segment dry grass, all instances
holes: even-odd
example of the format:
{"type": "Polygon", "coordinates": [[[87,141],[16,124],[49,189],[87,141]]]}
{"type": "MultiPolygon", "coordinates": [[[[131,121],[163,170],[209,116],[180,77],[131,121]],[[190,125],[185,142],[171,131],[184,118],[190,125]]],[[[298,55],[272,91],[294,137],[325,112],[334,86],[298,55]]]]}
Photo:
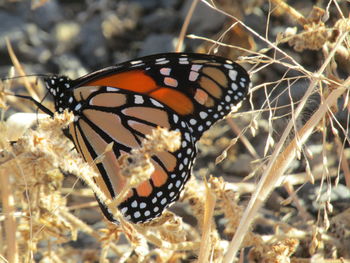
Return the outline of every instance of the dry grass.
{"type": "MultiPolygon", "coordinates": [[[[40,262],[224,262],[243,261],[243,253],[248,251],[247,260],[251,262],[350,262],[350,208],[334,214],[330,198],[332,190],[338,183],[342,174],[350,188],[349,149],[349,123],[339,123],[335,115],[342,110],[349,116],[349,94],[350,78],[342,79],[338,73],[339,63],[350,65],[349,42],[350,22],[336,1],[331,1],[328,6],[315,8],[307,18],[285,2],[273,0],[267,21],[272,16],[286,16],[299,28],[289,27],[274,40],[267,39],[269,26],[265,36],[260,34],[242,22],[243,13],[254,8],[247,3],[241,6],[240,12],[231,9],[221,1],[222,6],[215,6],[209,1],[207,5],[230,18],[230,26],[216,38],[211,39],[192,35],[187,37],[205,40],[202,49],[226,52],[229,57],[235,49],[246,55],[239,58],[239,62],[251,65],[250,72],[252,77],[277,64],[284,72],[279,80],[254,85],[250,92],[252,110],[235,116],[250,120],[248,126],[242,129],[230,118],[226,120],[238,136],[227,143],[223,152],[216,160],[216,164],[228,158],[230,148],[234,147],[238,141],[242,141],[248,152],[255,159],[253,171],[249,178],[256,176],[257,184],[249,182],[235,184],[226,181],[217,174],[200,180],[193,177],[186,187],[180,201],[184,203],[188,211],[198,222],[197,226],[183,222],[182,218],[168,211],[159,218],[147,224],[133,225],[120,218],[120,225],[114,225],[106,221],[105,227],[96,230],[80,219],[67,204],[67,197],[77,194],[73,188],[68,190],[63,187],[64,174],[73,174],[83,181],[113,210],[119,199],[111,201],[106,199],[92,179],[96,174],[89,164],[84,163],[75,151],[71,151],[73,146],[60,130],[73,119],[69,113],[41,120],[35,129],[28,129],[13,145],[8,139],[11,134],[11,129],[5,121],[1,121],[1,132],[0,187],[2,212],[0,218],[1,243],[0,248],[0,262],[34,262],[37,254],[41,256],[40,262]],[[298,210],[300,222],[293,222],[281,217],[277,220],[264,218],[259,212],[274,189],[282,184],[290,196],[281,205],[293,203],[298,210]],[[314,217],[303,208],[297,195],[298,187],[309,182],[327,184],[327,199],[322,201],[318,216],[314,217]],[[285,86],[291,101],[286,124],[280,135],[276,138],[274,125],[278,121],[276,101],[270,95],[280,85],[285,86]],[[294,48],[296,54],[310,49],[319,51],[321,64],[316,72],[310,72],[283,48],[283,44],[294,48]],[[259,124],[263,114],[268,114],[266,146],[263,153],[258,153],[247,137],[254,137],[262,129],[259,124]],[[100,246],[89,250],[76,249],[67,242],[77,240],[78,232],[83,232],[99,242],[100,246]],[[301,79],[308,80],[308,87],[302,98],[295,100],[291,94],[292,83],[301,79]],[[304,123],[300,121],[314,93],[320,94],[320,106],[310,114],[304,123]],[[264,235],[253,232],[254,219],[274,229],[274,235],[264,235]],[[288,174],[292,163],[296,159],[305,161],[305,171],[300,174],[288,174]],[[313,162],[314,155],[308,146],[317,141],[322,146],[320,163],[313,162]],[[259,109],[254,106],[254,95],[266,94],[266,102],[259,109]],[[241,36],[239,43],[222,42],[232,31],[241,36]],[[251,193],[251,198],[246,208],[239,201],[243,193],[251,193]],[[254,50],[253,37],[264,43],[264,49],[254,50]],[[214,216],[220,216],[225,229],[219,229],[214,216]],[[298,72],[297,77],[287,77],[290,71],[298,72]],[[315,139],[314,135],[320,135],[321,141],[315,139]],[[338,11],[331,16],[330,9],[338,11]],[[329,159],[335,156],[334,163],[329,159]],[[236,256],[240,248],[242,253],[236,256]]],[[[135,177],[135,173],[147,177],[152,169],[148,157],[156,150],[154,146],[173,147],[172,142],[176,142],[176,135],[161,131],[145,142],[144,147],[124,159],[133,158],[135,166],[124,165],[124,174],[130,178],[129,188],[138,183],[141,177],[135,177]]],[[[4,82],[0,98],[2,111],[6,111],[8,106],[23,105],[6,94],[11,83],[4,82]]],[[[42,88],[24,78],[30,94],[34,97],[42,93],[42,88]]],[[[9,52],[19,75],[25,75],[9,44],[9,52]]],[[[77,211],[83,207],[74,207],[77,211]]]]}

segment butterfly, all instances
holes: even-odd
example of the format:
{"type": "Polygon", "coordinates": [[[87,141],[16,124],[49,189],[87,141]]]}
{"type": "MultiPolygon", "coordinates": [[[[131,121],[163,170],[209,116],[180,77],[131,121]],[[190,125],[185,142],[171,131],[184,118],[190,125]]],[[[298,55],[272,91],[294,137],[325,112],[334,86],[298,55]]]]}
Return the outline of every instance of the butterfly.
{"type": "MultiPolygon", "coordinates": [[[[161,215],[165,208],[178,199],[185,184],[189,179],[197,151],[196,144],[204,132],[210,128],[214,123],[223,118],[231,111],[232,107],[244,99],[248,91],[250,81],[248,73],[238,64],[225,58],[213,55],[184,53],[165,53],[140,58],[102,69],[73,80],[65,76],[54,75],[44,78],[45,85],[53,97],[56,111],[62,114],[65,109],[73,112],[75,117],[69,128],[69,135],[77,150],[87,162],[91,163],[102,154],[106,155],[96,166],[100,175],[95,181],[108,198],[114,199],[122,190],[127,180],[120,173],[118,160],[122,155],[140,147],[143,139],[158,127],[180,132],[181,136],[181,144],[179,149],[173,152],[165,151],[153,154],[151,161],[155,169],[150,178],[129,191],[125,199],[117,206],[126,219],[134,223],[144,223],[161,215]],[[104,153],[105,148],[113,142],[112,152],[104,153]]],[[[104,215],[111,221],[117,221],[106,205],[97,198],[104,215]]]]}

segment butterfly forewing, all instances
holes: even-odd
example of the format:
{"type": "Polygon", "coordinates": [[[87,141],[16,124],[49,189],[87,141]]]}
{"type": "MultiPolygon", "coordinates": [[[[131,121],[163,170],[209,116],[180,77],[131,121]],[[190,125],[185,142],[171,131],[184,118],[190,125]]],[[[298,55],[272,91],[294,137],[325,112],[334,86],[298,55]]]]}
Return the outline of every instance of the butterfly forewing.
{"type": "Polygon", "coordinates": [[[193,131],[193,135],[197,138],[215,122],[219,119],[228,114],[233,106],[242,100],[247,94],[249,83],[249,77],[246,71],[242,67],[235,63],[222,57],[200,54],[170,53],[172,54],[161,54],[147,57],[127,62],[117,66],[106,69],[103,73],[99,72],[99,74],[93,73],[84,77],[81,81],[86,85],[92,85],[109,86],[147,95],[166,105],[182,116],[187,120],[193,131]]]}
{"type": "MultiPolygon", "coordinates": [[[[244,98],[248,91],[249,77],[245,70],[237,64],[220,57],[198,54],[169,53],[149,56],[97,71],[75,80],[70,80],[65,77],[53,77],[46,80],[48,89],[55,99],[56,110],[60,112],[67,108],[75,114],[75,120],[70,127],[70,133],[77,149],[88,163],[93,164],[101,175],[95,180],[109,198],[115,198],[125,186],[126,180],[120,173],[118,160],[123,154],[141,146],[142,139],[158,126],[181,132],[181,148],[174,152],[160,152],[151,157],[155,169],[150,179],[143,182],[135,189],[131,189],[126,199],[118,207],[126,218],[135,223],[146,222],[160,215],[167,206],[177,199],[184,185],[189,178],[196,151],[195,144],[202,134],[214,123],[229,113],[232,107],[244,98]],[[106,154],[100,163],[94,164],[93,160],[102,154],[106,154]],[[105,153],[106,147],[113,142],[113,151],[105,153]]],[[[103,203],[100,203],[102,209],[108,219],[115,220],[103,203]]]]}

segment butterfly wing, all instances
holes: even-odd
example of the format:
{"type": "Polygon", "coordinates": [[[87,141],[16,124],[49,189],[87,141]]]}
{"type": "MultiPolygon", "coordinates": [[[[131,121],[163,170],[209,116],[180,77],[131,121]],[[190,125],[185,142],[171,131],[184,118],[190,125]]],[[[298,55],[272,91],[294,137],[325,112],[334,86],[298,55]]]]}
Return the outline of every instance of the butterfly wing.
{"type": "MultiPolygon", "coordinates": [[[[70,80],[64,77],[52,77],[46,81],[48,89],[54,97],[57,111],[61,112],[66,108],[72,110],[75,116],[75,121],[70,127],[70,133],[79,152],[90,164],[98,156],[103,153],[109,143],[114,142],[113,152],[108,152],[102,162],[96,165],[101,176],[95,180],[109,198],[115,197],[125,185],[125,179],[120,174],[118,160],[122,153],[127,153],[140,146],[141,139],[158,126],[181,132],[181,148],[175,152],[163,152],[151,157],[155,170],[150,179],[142,183],[130,192],[127,198],[120,204],[119,208],[126,218],[135,223],[148,221],[160,215],[164,208],[177,199],[181,190],[188,179],[196,152],[195,143],[212,124],[230,112],[231,108],[245,97],[249,83],[249,77],[245,70],[237,64],[224,58],[201,54],[170,53],[145,57],[100,70],[75,80],[70,80]]],[[[101,205],[108,219],[112,218],[105,206],[101,205]]]]}
{"type": "MultiPolygon", "coordinates": [[[[160,103],[147,96],[135,94],[121,90],[115,90],[105,87],[101,87],[91,92],[87,99],[80,101],[85,105],[81,110],[77,119],[70,127],[70,133],[77,148],[87,162],[94,164],[93,160],[104,152],[108,144],[113,143],[113,151],[105,153],[103,160],[95,166],[101,175],[95,180],[107,197],[114,198],[125,187],[126,179],[121,174],[118,159],[123,153],[128,153],[133,149],[141,147],[141,140],[157,126],[179,131],[181,135],[181,146],[176,152],[165,151],[154,154],[151,161],[155,168],[151,178],[130,191],[127,198],[118,207],[127,219],[135,223],[144,222],[160,215],[164,208],[177,199],[181,190],[188,179],[196,151],[194,141],[191,137],[187,125],[179,126],[179,122],[173,120],[180,119],[179,115],[160,103]]],[[[105,213],[111,218],[105,206],[101,204],[105,213]]]]}
{"type": "Polygon", "coordinates": [[[193,136],[199,139],[202,133],[208,129],[212,124],[230,112],[232,107],[239,102],[246,96],[250,82],[248,74],[241,66],[234,62],[221,57],[203,54],[168,53],[150,56],[134,60],[87,75],[82,78],[77,80],[77,85],[92,86],[108,86],[131,91],[149,96],[166,105],[172,109],[185,119],[191,127],[193,136]]]}

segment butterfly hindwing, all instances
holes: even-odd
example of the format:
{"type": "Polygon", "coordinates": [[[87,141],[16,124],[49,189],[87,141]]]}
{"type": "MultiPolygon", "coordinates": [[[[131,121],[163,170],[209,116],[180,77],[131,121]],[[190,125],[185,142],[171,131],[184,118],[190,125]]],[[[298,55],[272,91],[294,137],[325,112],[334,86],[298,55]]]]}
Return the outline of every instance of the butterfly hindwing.
{"type": "MultiPolygon", "coordinates": [[[[80,109],[79,116],[70,127],[70,131],[77,149],[90,164],[99,156],[104,153],[104,158],[96,166],[101,176],[95,179],[108,198],[114,198],[120,193],[127,180],[121,175],[118,160],[123,154],[141,146],[142,139],[156,127],[160,127],[179,131],[181,135],[181,148],[174,152],[160,152],[153,155],[151,161],[155,169],[149,180],[145,181],[135,188],[130,190],[128,197],[118,206],[126,218],[135,223],[148,221],[157,216],[171,203],[177,199],[185,183],[188,179],[196,151],[195,144],[190,135],[189,128],[185,122],[180,123],[179,115],[166,106],[146,96],[132,93],[127,91],[101,87],[92,92],[86,99],[79,102],[85,106],[80,109]],[[113,142],[113,151],[105,153],[104,152],[108,145],[113,142]]],[[[106,214],[107,208],[102,204],[106,214]]],[[[79,88],[75,92],[79,96],[79,88]]]]}

